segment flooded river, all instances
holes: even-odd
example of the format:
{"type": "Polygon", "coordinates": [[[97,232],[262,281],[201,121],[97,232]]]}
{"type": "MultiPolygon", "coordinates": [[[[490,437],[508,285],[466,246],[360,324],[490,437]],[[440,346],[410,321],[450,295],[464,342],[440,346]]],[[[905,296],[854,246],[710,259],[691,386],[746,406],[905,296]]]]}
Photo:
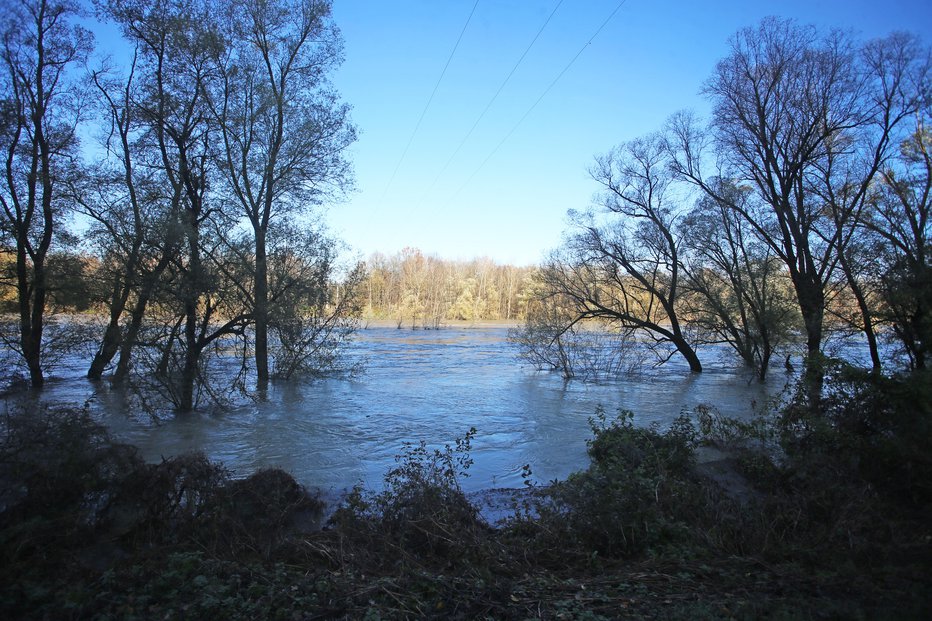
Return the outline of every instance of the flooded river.
{"type": "Polygon", "coordinates": [[[265,466],[283,467],[306,485],[336,492],[359,482],[376,489],[406,442],[425,441],[434,447],[452,442],[474,426],[477,430],[472,453],[475,462],[464,485],[467,490],[522,486],[521,468],[528,463],[538,483],[560,478],[586,465],[586,440],[591,436],[587,421],[601,404],[610,413],[622,408],[633,410],[637,424],[667,423],[683,410],[706,403],[731,416],[750,416],[753,406],[761,406],[782,393],[788,378],[779,367],[765,385],[757,382],[722,352],[702,351],[706,372],[693,374],[676,358],[661,368],[605,382],[565,381],[556,373],[539,372],[521,363],[504,327],[448,327],[440,330],[416,331],[380,327],[361,330],[352,346],[352,356],[366,361],[366,371],[353,379],[321,379],[275,384],[262,399],[224,411],[167,417],[156,423],[146,414],[128,413],[125,398],[105,385],[85,381],[82,360],[50,382],[41,399],[75,406],[85,404],[123,440],[136,444],[150,461],[198,449],[240,475],[265,466]]]}

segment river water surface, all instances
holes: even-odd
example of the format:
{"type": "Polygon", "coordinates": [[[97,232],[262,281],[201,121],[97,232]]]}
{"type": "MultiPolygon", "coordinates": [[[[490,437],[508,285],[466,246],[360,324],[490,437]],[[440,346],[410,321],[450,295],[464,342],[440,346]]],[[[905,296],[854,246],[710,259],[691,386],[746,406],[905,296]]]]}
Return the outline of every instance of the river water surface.
{"type": "Polygon", "coordinates": [[[701,351],[706,371],[693,375],[677,358],[660,368],[604,382],[564,381],[557,373],[539,372],[517,360],[517,348],[507,341],[507,327],[449,327],[438,330],[416,331],[379,327],[359,331],[350,355],[366,361],[366,371],[352,379],[319,379],[273,385],[263,399],[222,411],[165,417],[156,423],[149,415],[128,414],[125,398],[105,385],[83,380],[84,360],[59,372],[60,378],[50,382],[41,399],[80,407],[84,402],[120,439],[137,445],[149,461],[198,449],[243,476],[260,467],[273,466],[287,469],[303,484],[335,493],[359,483],[376,489],[406,443],[424,440],[433,447],[453,442],[471,427],[477,428],[472,454],[475,463],[463,485],[469,491],[500,487],[520,487],[522,467],[529,464],[537,483],[562,478],[586,465],[586,441],[590,436],[588,420],[600,405],[610,413],[622,408],[634,411],[637,425],[666,424],[685,409],[708,403],[726,415],[744,417],[783,393],[788,377],[777,367],[765,384],[758,383],[721,351],[701,351]]]}

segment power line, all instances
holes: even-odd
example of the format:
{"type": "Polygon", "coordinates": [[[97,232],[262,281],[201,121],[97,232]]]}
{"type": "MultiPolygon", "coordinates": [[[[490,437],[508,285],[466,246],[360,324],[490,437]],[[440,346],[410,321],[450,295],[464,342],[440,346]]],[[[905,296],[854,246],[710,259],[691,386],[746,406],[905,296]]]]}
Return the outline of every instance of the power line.
{"type": "Polygon", "coordinates": [[[506,77],[473,124],[439,172],[427,190],[427,193],[429,193],[457,155],[470,137],[482,119],[494,103],[504,88],[510,80],[528,53],[551,20],[556,12],[562,4],[564,0],[559,0],[547,18],[523,52],[506,77]]]}
{"type": "Polygon", "coordinates": [[[551,82],[536,100],[510,130],[466,180],[449,198],[446,205],[453,201],[465,188],[517,129],[575,62],[623,6],[627,0],[622,0],[601,24],[595,32],[551,82]]]}
{"type": "Polygon", "coordinates": [[[445,64],[441,73],[418,119],[414,129],[398,161],[382,195],[382,199],[388,191],[412,143],[445,74],[455,54],[480,0],[476,0],[468,17],[445,64]]]}

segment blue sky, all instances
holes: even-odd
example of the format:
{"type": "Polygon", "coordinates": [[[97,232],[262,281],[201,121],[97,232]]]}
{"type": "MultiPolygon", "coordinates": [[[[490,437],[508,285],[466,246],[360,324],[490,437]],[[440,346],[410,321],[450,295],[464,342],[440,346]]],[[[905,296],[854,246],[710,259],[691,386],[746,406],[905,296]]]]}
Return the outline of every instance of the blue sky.
{"type": "Polygon", "coordinates": [[[708,109],[698,92],[717,60],[726,54],[728,36],[768,15],[780,15],[819,26],[850,29],[863,38],[882,36],[894,30],[910,30],[932,44],[932,2],[873,1],[691,2],[627,0],[590,45],[586,43],[620,3],[615,0],[480,0],[464,32],[463,28],[476,0],[334,0],[334,19],[344,34],[346,60],[332,78],[344,99],[354,107],[353,118],[362,132],[350,155],[355,164],[357,189],[342,203],[331,206],[326,217],[332,230],[363,256],[375,251],[393,253],[408,245],[450,259],[487,256],[504,263],[533,264],[560,241],[568,209],[585,209],[597,188],[586,173],[595,156],[622,142],[657,129],[671,113],[683,108],[708,109]],[[558,2],[553,18],[465,143],[464,138],[558,2]],[[532,110],[535,102],[584,45],[578,59],[532,110]],[[462,38],[438,86],[438,79],[461,32],[462,38]],[[415,127],[435,86],[436,91],[416,134],[415,127]]]}

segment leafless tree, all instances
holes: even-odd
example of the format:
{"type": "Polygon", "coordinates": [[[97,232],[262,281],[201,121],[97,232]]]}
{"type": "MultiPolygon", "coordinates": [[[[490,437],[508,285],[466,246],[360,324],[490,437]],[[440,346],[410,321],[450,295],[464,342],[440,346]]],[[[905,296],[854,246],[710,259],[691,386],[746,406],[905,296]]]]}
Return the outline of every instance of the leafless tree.
{"type": "Polygon", "coordinates": [[[75,187],[75,200],[80,211],[92,220],[88,237],[99,250],[102,262],[97,275],[108,287],[101,297],[108,310],[108,322],[87,373],[89,379],[99,379],[118,351],[121,355],[113,376],[116,382],[128,377],[133,347],[139,335],[147,307],[168,268],[176,257],[182,234],[179,221],[181,193],[163,193],[163,178],[156,167],[146,165],[146,125],[137,119],[136,101],[141,96],[134,81],[136,63],[134,58],[124,82],[104,70],[94,71],[92,78],[100,96],[102,110],[111,123],[104,142],[105,156],[75,187]]]}
{"type": "Polygon", "coordinates": [[[665,145],[659,134],[622,145],[598,161],[591,174],[602,187],[601,204],[607,217],[603,224],[594,214],[576,217],[576,232],[569,237],[562,250],[545,263],[539,274],[548,295],[558,295],[573,302],[574,317],[564,328],[587,319],[598,319],[608,322],[621,331],[636,330],[653,340],[664,360],[679,352],[695,373],[703,370],[692,337],[687,331],[681,317],[681,298],[684,293],[682,238],[678,230],[682,207],[671,186],[673,179],[668,170],[665,145]]]}
{"type": "Polygon", "coordinates": [[[830,224],[824,229],[835,238],[831,240],[837,251],[837,262],[845,285],[856,306],[858,319],[856,326],[866,337],[874,371],[880,371],[881,360],[875,326],[878,322],[875,303],[870,299],[876,288],[876,281],[869,267],[875,263],[876,251],[863,237],[861,223],[874,200],[878,177],[896,151],[901,124],[917,113],[924,76],[928,73],[929,53],[914,36],[899,33],[867,43],[853,58],[856,80],[851,96],[856,100],[858,123],[826,138],[824,151],[807,175],[807,184],[811,192],[821,200],[830,216],[830,224]]]}
{"type": "Polygon", "coordinates": [[[767,17],[756,27],[743,29],[732,38],[730,55],[720,61],[704,89],[714,105],[710,135],[695,126],[685,114],[671,121],[673,162],[677,174],[695,183],[717,201],[728,204],[729,198],[718,191],[720,178],[754,187],[752,200],[730,206],[750,224],[787,267],[805,326],[807,351],[810,357],[820,355],[828,283],[838,258],[839,234],[806,177],[825,156],[831,140],[863,123],[861,106],[857,98],[854,54],[846,38],[836,33],[823,37],[813,28],[799,26],[793,21],[767,17]],[[706,170],[712,160],[712,173],[706,170]]]}
{"type": "Polygon", "coordinates": [[[932,268],[928,265],[932,243],[932,135],[928,126],[932,120],[932,103],[927,96],[920,108],[911,134],[900,146],[899,156],[889,162],[882,172],[883,185],[863,224],[881,244],[883,273],[881,283],[881,295],[885,303],[879,314],[892,325],[894,333],[906,352],[913,368],[924,368],[928,366],[932,344],[932,268]]]}
{"type": "Polygon", "coordinates": [[[786,19],[767,18],[754,28],[743,29],[732,38],[730,54],[719,63],[704,89],[714,106],[709,132],[688,114],[677,115],[670,121],[670,145],[675,174],[692,182],[719,203],[729,204],[729,197],[719,191],[730,184],[747,185],[753,189],[752,199],[729,205],[784,264],[792,282],[805,329],[807,353],[812,361],[820,354],[828,303],[841,283],[860,314],[859,328],[867,337],[875,369],[880,366],[868,283],[855,255],[864,252],[859,224],[871,201],[878,174],[891,154],[890,146],[898,125],[915,109],[915,92],[908,87],[923,56],[913,38],[898,34],[859,48],[848,34],[833,31],[826,34],[786,19]]]}
{"type": "Polygon", "coordinates": [[[748,366],[754,369],[760,380],[765,379],[774,352],[791,342],[796,325],[791,289],[782,264],[749,224],[730,206],[747,200],[750,190],[733,187],[716,189],[718,193],[729,197],[727,203],[722,203],[709,196],[702,197],[684,220],[683,233],[689,253],[687,263],[689,297],[686,304],[690,321],[701,328],[708,340],[728,344],[748,366]]]}
{"type": "Polygon", "coordinates": [[[73,23],[79,11],[77,4],[66,0],[20,0],[5,4],[2,28],[0,91],[0,144],[3,150],[4,176],[0,197],[3,216],[1,233],[15,251],[19,325],[18,349],[28,369],[31,386],[38,388],[44,384],[42,353],[49,283],[46,262],[55,237],[61,236],[62,217],[70,208],[65,190],[67,177],[73,174],[75,154],[78,142],[76,132],[82,109],[82,91],[75,75],[75,67],[81,64],[90,52],[92,41],[88,32],[73,23]]]}
{"type": "Polygon", "coordinates": [[[179,0],[111,0],[106,8],[139,52],[140,96],[133,104],[138,117],[146,127],[143,137],[147,164],[157,170],[173,205],[177,205],[180,249],[172,258],[171,270],[176,283],[171,290],[176,302],[179,329],[163,346],[171,383],[176,387],[176,408],[185,412],[195,406],[198,383],[203,374],[201,354],[227,335],[242,334],[251,319],[250,311],[232,303],[243,290],[243,283],[230,283],[229,274],[235,269],[222,264],[230,258],[224,234],[229,231],[230,217],[222,211],[220,201],[209,191],[217,181],[216,159],[219,129],[208,103],[208,93],[217,76],[215,60],[223,43],[214,27],[215,7],[208,2],[183,2],[179,0]]]}
{"type": "Polygon", "coordinates": [[[347,359],[345,344],[356,332],[362,310],[365,269],[363,264],[354,265],[338,282],[334,262],[336,258],[332,245],[323,244],[318,240],[310,240],[309,251],[286,255],[276,254],[270,255],[274,269],[270,271],[273,278],[272,296],[274,312],[270,322],[273,337],[271,343],[274,376],[287,379],[300,375],[353,374],[361,368],[362,362],[347,359]]]}
{"type": "Polygon", "coordinates": [[[275,218],[293,218],[346,188],[351,182],[351,171],[344,151],[355,139],[355,129],[349,120],[347,105],[340,102],[326,80],[328,75],[342,60],[342,39],[330,19],[330,0],[249,0],[228,5],[227,26],[223,31],[228,43],[217,57],[220,78],[211,91],[211,105],[219,123],[223,142],[220,167],[233,200],[252,229],[254,261],[252,318],[254,323],[256,376],[261,383],[269,378],[268,337],[270,310],[267,239],[275,218]]]}

